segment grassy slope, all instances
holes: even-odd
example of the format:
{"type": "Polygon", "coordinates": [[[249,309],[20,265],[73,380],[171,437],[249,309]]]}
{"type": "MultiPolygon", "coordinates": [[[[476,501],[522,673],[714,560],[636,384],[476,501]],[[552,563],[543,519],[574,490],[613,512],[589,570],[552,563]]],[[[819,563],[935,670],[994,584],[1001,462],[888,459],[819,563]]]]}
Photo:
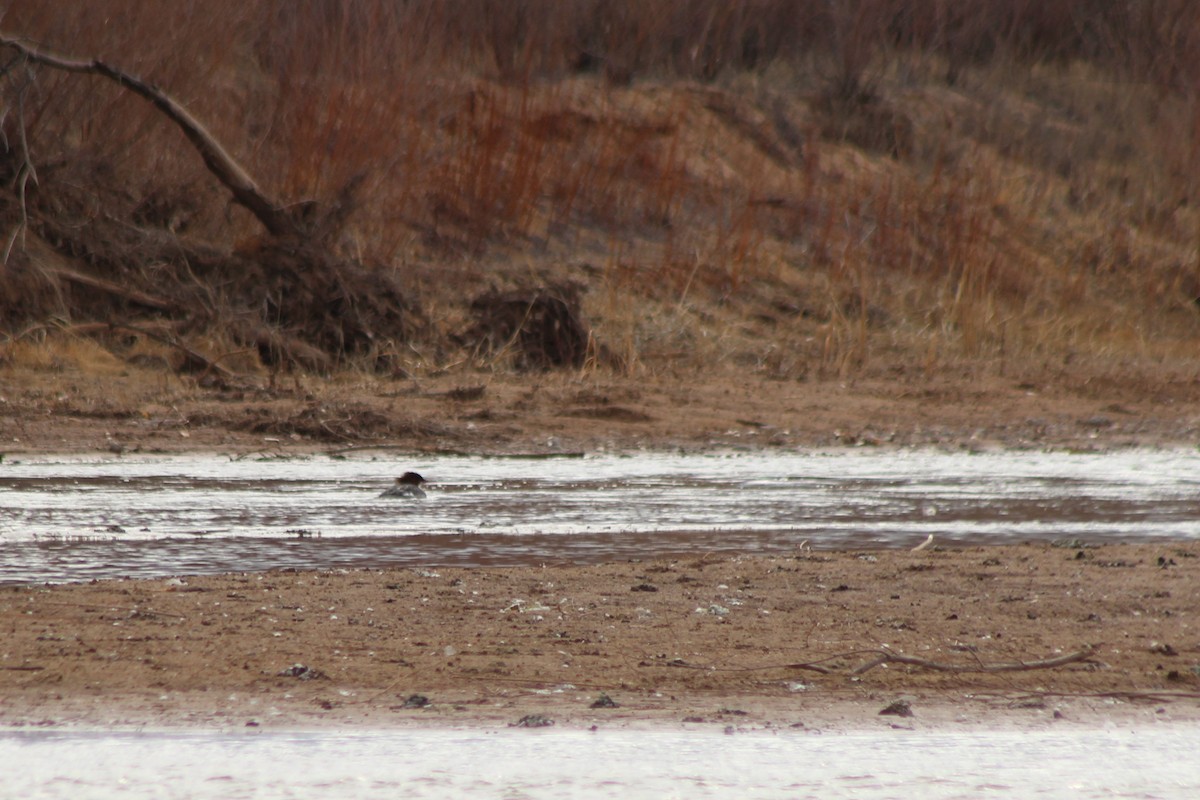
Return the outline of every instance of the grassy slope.
{"type": "MultiPolygon", "coordinates": [[[[202,117],[273,194],[294,201],[331,198],[353,175],[366,175],[361,205],[340,245],[346,253],[400,274],[422,306],[425,328],[412,342],[392,344],[410,375],[454,365],[504,369],[505,359],[458,351],[453,336],[468,326],[468,301],[484,289],[570,279],[587,285],[585,309],[598,337],[632,371],[668,372],[716,364],[782,378],[972,371],[1019,373],[1084,360],[1101,373],[1154,368],[1189,373],[1196,369],[1200,155],[1196,84],[1200,61],[1186,4],[1162,3],[1159,17],[1096,20],[1084,45],[1074,39],[1091,7],[1083,0],[1048,1],[1043,16],[1006,17],[999,2],[939,38],[920,31],[932,3],[859,0],[838,5],[769,2],[621,4],[478,4],[478,14],[452,15],[444,4],[295,4],[194,2],[152,3],[107,0],[70,15],[15,1],[0,24],[56,49],[105,58],[166,87],[202,117]],[[900,35],[878,21],[909,12],[900,35]]],[[[158,221],[189,237],[244,251],[259,233],[250,218],[229,203],[179,136],[142,103],[90,78],[42,72],[24,90],[24,126],[44,193],[63,187],[95,187],[93,213],[130,214],[153,198],[158,221]]],[[[194,332],[192,344],[214,355],[227,348],[218,330],[194,332]]],[[[8,363],[46,358],[10,341],[8,363]]],[[[11,105],[23,86],[12,75],[4,89],[11,105]]]]}

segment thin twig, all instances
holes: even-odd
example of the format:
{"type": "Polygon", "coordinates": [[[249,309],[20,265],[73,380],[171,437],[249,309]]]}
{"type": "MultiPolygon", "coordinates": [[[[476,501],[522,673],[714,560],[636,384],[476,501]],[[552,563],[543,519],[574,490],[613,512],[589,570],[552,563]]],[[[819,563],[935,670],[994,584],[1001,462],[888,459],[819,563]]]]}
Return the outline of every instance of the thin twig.
{"type": "Polygon", "coordinates": [[[77,603],[62,601],[37,600],[35,604],[39,606],[48,605],[112,611],[127,611],[133,613],[175,618],[185,620],[188,616],[167,612],[161,612],[134,606],[125,606],[102,604],[77,603]]]}
{"type": "Polygon", "coordinates": [[[782,664],[772,664],[749,667],[715,667],[690,664],[680,659],[667,662],[666,666],[689,669],[724,672],[744,672],[786,669],[800,669],[813,671],[823,674],[836,674],[835,670],[821,665],[827,662],[844,659],[866,653],[877,653],[875,649],[863,650],[838,653],[819,659],[811,661],[782,664]]]}
{"type": "Polygon", "coordinates": [[[1044,669],[1052,668],[1084,660],[1095,654],[1095,647],[1090,647],[1058,657],[1031,661],[1003,662],[988,664],[978,660],[976,664],[948,664],[906,655],[886,649],[873,649],[849,651],[835,654],[813,661],[763,665],[750,667],[717,667],[691,664],[678,659],[667,662],[665,666],[688,669],[723,672],[743,672],[785,669],[814,671],[821,674],[836,675],[838,671],[822,665],[828,662],[870,654],[877,656],[846,674],[852,677],[857,676],[885,663],[895,662],[937,671],[961,673],[968,672],[985,672],[990,673],[1044,669]]]}
{"type": "Polygon", "coordinates": [[[11,236],[6,244],[1,262],[7,265],[14,245],[19,238],[24,245],[24,234],[28,226],[27,195],[27,184],[31,177],[36,186],[38,182],[36,171],[29,153],[24,112],[24,101],[26,92],[31,81],[27,73],[17,93],[18,135],[20,144],[22,161],[15,180],[17,184],[20,210],[20,221],[14,228],[11,236]]]}
{"type": "Polygon", "coordinates": [[[171,301],[153,296],[141,291],[64,267],[55,267],[50,270],[55,276],[71,282],[98,289],[125,299],[136,304],[162,311],[174,310],[178,305],[171,301]]]}
{"type": "Polygon", "coordinates": [[[170,337],[164,336],[144,327],[120,323],[82,323],[68,328],[68,332],[85,334],[101,331],[125,330],[142,335],[178,350],[191,359],[204,366],[206,372],[214,371],[226,378],[234,378],[238,375],[228,368],[170,337]]]}
{"type": "Polygon", "coordinates": [[[1095,647],[1090,646],[1081,650],[1056,657],[1031,661],[1003,662],[989,664],[981,662],[974,664],[948,664],[906,655],[885,649],[879,651],[878,657],[851,671],[850,676],[857,676],[885,663],[900,663],[937,671],[960,673],[971,672],[985,672],[989,673],[1032,670],[1053,668],[1088,659],[1095,653],[1095,647]]]}
{"type": "MultiPolygon", "coordinates": [[[[1189,699],[1200,698],[1200,692],[1165,690],[1114,690],[1094,692],[1069,692],[1046,690],[1027,690],[1019,692],[1020,696],[1034,698],[1054,697],[1071,698],[1114,698],[1159,700],[1168,701],[1174,699],[1189,699]]],[[[980,700],[989,697],[1005,697],[1005,695],[990,695],[976,692],[975,697],[980,700]]]]}

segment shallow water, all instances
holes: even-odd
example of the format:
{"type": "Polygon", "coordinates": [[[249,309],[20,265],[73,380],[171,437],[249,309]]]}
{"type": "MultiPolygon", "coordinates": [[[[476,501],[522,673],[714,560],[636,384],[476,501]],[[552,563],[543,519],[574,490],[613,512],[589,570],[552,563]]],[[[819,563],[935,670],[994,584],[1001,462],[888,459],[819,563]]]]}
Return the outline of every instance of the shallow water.
{"type": "Polygon", "coordinates": [[[435,798],[821,798],[1037,798],[1200,798],[1200,730],[1168,725],[1121,730],[1062,727],[1035,731],[964,731],[937,733],[891,730],[825,735],[795,731],[725,735],[710,731],[411,730],[361,733],[252,733],[232,732],[131,734],[35,732],[0,734],[0,777],[0,796],[32,799],[147,798],[435,798]]]}
{"type": "Polygon", "coordinates": [[[844,451],[705,455],[655,454],[536,459],[449,456],[256,459],[209,456],[42,457],[0,461],[0,582],[62,581],[121,576],[150,576],[261,569],[421,565],[498,565],[562,561],[581,562],[697,552],[775,552],[792,550],[807,541],[813,547],[913,546],[930,534],[945,542],[977,543],[1075,539],[1096,542],[1200,537],[1200,451],[1123,451],[1100,454],[1009,452],[977,454],[916,450],[848,450],[844,451]],[[377,498],[393,476],[414,468],[433,481],[427,500],[415,503],[377,498]]]}

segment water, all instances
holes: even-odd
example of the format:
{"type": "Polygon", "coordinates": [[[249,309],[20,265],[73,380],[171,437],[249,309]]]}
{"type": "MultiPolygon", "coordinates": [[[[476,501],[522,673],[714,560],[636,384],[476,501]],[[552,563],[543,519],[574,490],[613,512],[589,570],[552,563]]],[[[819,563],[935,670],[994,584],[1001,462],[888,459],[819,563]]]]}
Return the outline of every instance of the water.
{"type": "Polygon", "coordinates": [[[1095,542],[1193,538],[1200,535],[1200,451],[1179,449],[1092,454],[1009,452],[974,454],[911,449],[707,455],[657,454],[540,459],[450,456],[256,459],[213,456],[37,457],[0,461],[0,583],[79,580],[120,576],[144,577],[238,570],[417,565],[505,565],[558,561],[583,562],[695,552],[789,552],[807,541],[813,547],[910,547],[932,534],[941,542],[988,543],[1074,539],[1095,542]],[[427,501],[416,503],[377,498],[395,475],[413,468],[433,481],[427,501]]]}
{"type": "Polygon", "coordinates": [[[1200,798],[1200,730],[1164,725],[1122,730],[1063,728],[1028,731],[958,731],[943,733],[885,730],[835,734],[791,732],[726,735],[709,731],[614,731],[414,730],[354,733],[167,733],[133,734],[35,732],[0,734],[0,790],[0,796],[36,799],[145,798],[371,798],[798,798],[1009,798],[1200,798]]]}
{"type": "MultiPolygon", "coordinates": [[[[89,458],[42,457],[0,461],[0,582],[54,581],[296,567],[525,563],[554,560],[579,562],[691,552],[791,550],[807,540],[814,547],[912,546],[932,533],[941,541],[976,543],[1076,538],[1096,542],[1200,537],[1200,452],[1128,451],[1105,454],[1029,453],[964,454],[916,450],[522,459],[447,457],[251,460],[212,456],[89,458]],[[425,503],[395,503],[376,498],[392,477],[413,468],[436,482],[425,503]]],[[[792,730],[725,735],[709,730],[560,730],[422,729],[318,732],[212,731],[8,731],[0,736],[0,797],[45,798],[478,798],[973,798],[977,797],[1188,798],[1200,796],[1200,728],[1165,724],[1112,730],[1058,723],[1039,730],[867,730],[822,734],[792,730]]]]}

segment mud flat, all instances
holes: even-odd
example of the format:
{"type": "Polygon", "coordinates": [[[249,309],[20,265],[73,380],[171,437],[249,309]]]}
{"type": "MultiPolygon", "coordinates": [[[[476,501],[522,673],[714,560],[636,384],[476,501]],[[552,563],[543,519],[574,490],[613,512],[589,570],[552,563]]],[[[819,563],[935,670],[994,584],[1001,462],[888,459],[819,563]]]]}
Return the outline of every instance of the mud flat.
{"type": "Polygon", "coordinates": [[[505,725],[543,718],[561,726],[729,725],[741,727],[1004,724],[1042,725],[1070,721],[1200,721],[1200,543],[1165,543],[1087,547],[1032,545],[856,551],[801,550],[789,555],[732,557],[707,555],[583,566],[302,571],[10,587],[0,590],[0,726],[333,727],[505,725]]]}

